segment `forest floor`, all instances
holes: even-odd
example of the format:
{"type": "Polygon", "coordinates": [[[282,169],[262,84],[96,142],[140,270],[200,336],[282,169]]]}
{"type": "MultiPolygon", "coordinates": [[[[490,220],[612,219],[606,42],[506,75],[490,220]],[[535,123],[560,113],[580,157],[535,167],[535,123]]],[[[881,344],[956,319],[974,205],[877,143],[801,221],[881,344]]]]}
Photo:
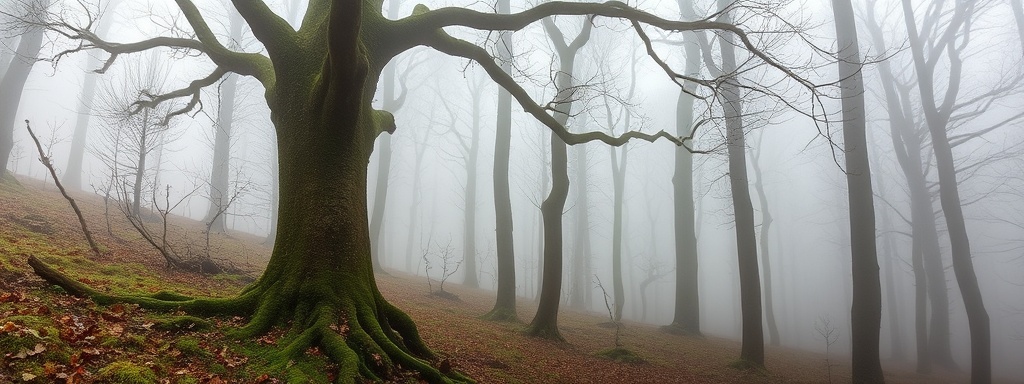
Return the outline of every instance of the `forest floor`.
{"type": "MultiPolygon", "coordinates": [[[[110,227],[106,224],[103,199],[82,191],[74,194],[103,253],[99,258],[92,256],[73,211],[52,185],[21,177],[19,183],[0,182],[0,383],[98,382],[133,383],[279,383],[273,372],[261,371],[260,354],[275,348],[276,336],[273,332],[256,340],[237,340],[224,336],[224,331],[245,323],[243,318],[192,318],[180,313],[155,313],[130,305],[101,306],[68,295],[34,275],[26,261],[31,254],[61,271],[100,290],[124,293],[175,291],[188,295],[231,296],[250,283],[267,261],[271,250],[259,237],[233,232],[211,236],[210,254],[252,272],[234,275],[206,275],[168,270],[159,255],[134,232],[114,206],[110,207],[110,227]]],[[[493,293],[448,283],[445,290],[458,295],[458,301],[429,295],[426,279],[396,272],[376,277],[384,297],[413,316],[427,345],[461,371],[482,383],[821,383],[850,381],[849,359],[834,355],[827,364],[823,354],[768,346],[766,371],[733,369],[741,346],[736,341],[713,337],[679,336],[661,332],[658,327],[627,322],[622,329],[622,345],[643,360],[621,363],[597,355],[614,347],[615,329],[599,326],[609,319],[601,314],[563,311],[560,316],[560,329],[567,343],[555,343],[522,335],[523,323],[494,323],[477,318],[493,305],[493,293]]],[[[206,250],[202,224],[177,217],[173,220],[168,240],[194,253],[206,250]]],[[[949,383],[968,382],[963,372],[926,377],[915,375],[910,365],[885,367],[888,383],[949,383]]],[[[313,349],[309,357],[326,377],[333,368],[313,349]]],[[[533,316],[534,302],[520,300],[518,316],[526,322],[533,316]]]]}

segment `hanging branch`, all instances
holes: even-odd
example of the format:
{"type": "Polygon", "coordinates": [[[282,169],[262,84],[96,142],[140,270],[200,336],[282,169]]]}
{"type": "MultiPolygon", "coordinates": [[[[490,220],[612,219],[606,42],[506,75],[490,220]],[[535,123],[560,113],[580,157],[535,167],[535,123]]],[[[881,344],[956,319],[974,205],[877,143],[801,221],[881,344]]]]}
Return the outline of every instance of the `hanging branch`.
{"type": "Polygon", "coordinates": [[[29,120],[25,120],[27,130],[29,134],[34,142],[39,153],[41,163],[48,169],[56,185],[64,197],[70,204],[77,216],[83,231],[92,251],[96,257],[100,257],[101,253],[97,245],[93,239],[83,215],[77,204],[73,198],[69,196],[65,189],[59,180],[59,178],[49,158],[46,154],[38,139],[31,129],[29,120]]]}

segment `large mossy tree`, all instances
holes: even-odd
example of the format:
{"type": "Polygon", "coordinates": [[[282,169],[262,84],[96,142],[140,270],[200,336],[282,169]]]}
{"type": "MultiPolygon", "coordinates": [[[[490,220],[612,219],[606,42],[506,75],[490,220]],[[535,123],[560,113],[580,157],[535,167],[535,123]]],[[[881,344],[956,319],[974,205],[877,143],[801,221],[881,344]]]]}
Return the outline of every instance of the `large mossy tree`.
{"type": "MultiPolygon", "coordinates": [[[[110,54],[102,69],[114,65],[118,56],[166,47],[208,58],[216,67],[209,75],[178,90],[141,101],[139,107],[152,107],[165,101],[182,98],[189,100],[185,107],[170,114],[169,118],[192,111],[199,103],[201,89],[215,85],[229,73],[253,77],[263,85],[277,135],[280,178],[278,237],[264,275],[235,297],[212,299],[182,297],[173,293],[150,296],[111,296],[66,278],[34,258],[30,262],[39,275],[77,295],[92,297],[98,303],[129,302],[160,310],[179,310],[202,315],[227,314],[248,316],[248,324],[234,332],[239,337],[254,337],[276,326],[291,327],[275,359],[286,370],[288,361],[315,346],[340,367],[337,382],[386,379],[402,371],[415,371],[429,382],[453,382],[470,380],[440,365],[420,338],[410,317],[384,299],[376,286],[370,254],[371,244],[367,214],[367,167],[375,138],[383,132],[393,133],[397,126],[392,114],[371,106],[383,68],[397,55],[416,46],[428,46],[447,55],[468,59],[479,65],[525,109],[569,145],[596,140],[619,146],[631,139],[654,141],[661,138],[681,146],[685,140],[662,131],[652,134],[633,130],[615,138],[600,132],[570,133],[505,72],[484,48],[444,33],[445,26],[488,31],[518,31],[551,15],[573,15],[627,21],[650,47],[645,26],[671,31],[713,29],[733,33],[754,56],[793,77],[793,73],[758,49],[743,30],[733,25],[704,20],[692,22],[670,21],[616,2],[598,4],[549,2],[519,13],[504,15],[457,8],[430,10],[419,4],[410,16],[395,21],[383,17],[381,0],[311,0],[298,31],[261,0],[232,0],[232,4],[264,47],[263,53],[236,52],[221,42],[192,0],[174,0],[192,32],[184,36],[160,36],[133,42],[115,43],[102,40],[89,30],[94,21],[54,19],[47,27],[81,44],[57,57],[78,51],[101,50],[110,54]]],[[[682,77],[664,65],[665,73],[677,81],[682,77]]],[[[657,63],[664,63],[653,50],[648,52],[657,63]]],[[[710,88],[716,84],[712,79],[700,83],[710,88]]]]}

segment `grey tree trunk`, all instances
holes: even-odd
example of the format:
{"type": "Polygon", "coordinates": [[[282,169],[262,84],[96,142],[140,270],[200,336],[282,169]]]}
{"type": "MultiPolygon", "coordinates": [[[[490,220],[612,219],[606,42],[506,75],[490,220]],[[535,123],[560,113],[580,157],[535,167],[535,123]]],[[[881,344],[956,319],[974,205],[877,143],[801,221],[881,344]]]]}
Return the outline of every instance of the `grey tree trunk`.
{"type": "MultiPolygon", "coordinates": [[[[691,334],[701,334],[699,297],[697,240],[695,224],[695,209],[693,189],[693,154],[684,148],[676,148],[673,181],[675,258],[676,264],[675,273],[676,283],[674,317],[669,329],[691,334]]],[[[676,127],[678,136],[689,136],[694,122],[694,97],[690,94],[696,91],[696,84],[684,81],[684,90],[679,93],[676,114],[676,127]]],[[[684,73],[691,76],[698,76],[700,69],[700,49],[692,33],[683,33],[683,47],[685,58],[684,73]]],[[[693,0],[678,0],[681,20],[696,20],[696,15],[693,8],[693,0]]]]}
{"type": "MultiPolygon", "coordinates": [[[[721,94],[726,124],[729,175],[734,213],[737,250],[737,259],[740,288],[741,326],[742,342],[740,359],[757,367],[764,367],[764,342],[761,291],[752,203],[751,203],[746,165],[744,130],[742,116],[743,109],[738,78],[729,77],[722,83],[721,94]]],[[[722,59],[721,73],[732,74],[737,68],[734,46],[734,36],[725,34],[719,39],[722,59]]],[[[732,23],[731,15],[727,12],[718,17],[720,22],[732,23]]],[[[730,4],[727,0],[719,0],[719,8],[724,9],[730,4]]]]}
{"type": "MultiPolygon", "coordinates": [[[[932,336],[945,340],[946,350],[949,351],[949,333],[947,289],[938,249],[938,236],[930,197],[928,193],[922,164],[925,160],[922,156],[922,143],[918,132],[913,129],[916,125],[914,113],[910,103],[909,86],[902,85],[898,86],[889,61],[882,61],[878,67],[887,105],[891,137],[895,153],[909,187],[911,203],[912,239],[912,265],[915,281],[915,318],[917,357],[917,372],[929,373],[935,348],[931,347],[928,334],[927,307],[928,295],[933,302],[932,313],[932,336]],[[931,275],[926,274],[925,254],[932,255],[928,271],[931,275]],[[939,271],[935,275],[936,264],[939,271]],[[937,328],[943,328],[941,334],[937,328]]],[[[882,31],[874,16],[875,1],[868,1],[866,24],[876,47],[885,47],[882,31]]]]}
{"type": "Polygon", "coordinates": [[[858,39],[853,9],[850,0],[832,0],[839,54],[838,63],[842,102],[843,132],[846,172],[849,195],[853,293],[851,315],[852,383],[884,383],[884,378],[880,361],[881,288],[877,258],[873,194],[866,136],[866,125],[863,78],[858,39]]]}
{"type": "Polygon", "coordinates": [[[774,346],[780,346],[780,336],[774,312],[773,299],[771,264],[769,256],[769,236],[773,219],[769,209],[763,181],[763,174],[760,167],[760,158],[764,150],[763,142],[764,130],[758,136],[757,148],[751,160],[751,164],[756,178],[754,182],[755,189],[758,196],[761,214],[760,247],[761,265],[763,278],[765,319],[768,327],[770,344],[774,346]]]}
{"type": "MultiPolygon", "coordinates": [[[[418,272],[413,269],[413,263],[416,258],[413,253],[414,235],[415,229],[418,228],[419,212],[419,207],[422,200],[421,194],[416,193],[412,195],[412,200],[410,204],[408,216],[409,224],[406,233],[406,251],[405,249],[406,262],[405,271],[412,273],[418,272]]],[[[415,154],[412,190],[419,191],[422,183],[421,166],[427,148],[427,144],[418,140],[415,144],[415,154]]]]}
{"type": "MultiPolygon", "coordinates": [[[[211,232],[222,232],[226,230],[225,223],[226,211],[230,196],[229,184],[232,131],[238,75],[229,73],[224,79],[220,88],[220,98],[218,115],[215,126],[214,153],[209,184],[209,195],[210,204],[204,221],[211,232]]],[[[229,11],[229,36],[232,41],[230,47],[236,47],[241,39],[243,23],[241,16],[236,11],[229,11]]]]}
{"type": "MultiPolygon", "coordinates": [[[[96,69],[100,68],[101,62],[97,56],[88,54],[85,75],[77,109],[77,116],[69,156],[62,179],[62,184],[67,188],[81,189],[82,173],[82,168],[93,104],[95,98],[97,82],[99,75],[93,72],[96,69]]],[[[101,37],[106,36],[113,23],[112,12],[120,4],[122,0],[112,0],[106,4],[106,14],[97,21],[94,33],[101,37]]]]}
{"type": "MultiPolygon", "coordinates": [[[[378,165],[374,193],[374,201],[370,217],[371,255],[374,273],[384,273],[382,261],[383,255],[382,245],[388,242],[384,240],[382,231],[385,213],[392,155],[391,140],[391,134],[378,136],[375,150],[378,154],[378,165]]],[[[382,109],[395,114],[402,106],[402,101],[397,99],[395,94],[396,78],[395,63],[386,65],[380,76],[382,97],[382,109]]],[[[388,13],[388,18],[393,20],[399,17],[399,0],[389,0],[388,13]]]]}
{"type": "Polygon", "coordinates": [[[0,38],[0,78],[1,80],[8,68],[14,55],[14,51],[16,50],[16,43],[18,42],[17,35],[12,37],[4,37],[0,38]]]}
{"type": "Polygon", "coordinates": [[[1024,4],[1019,0],[1009,0],[1016,23],[1017,27],[1018,34],[1020,45],[1021,43],[1022,54],[1024,54],[1024,4]]]}
{"type": "Polygon", "coordinates": [[[975,2],[963,0],[956,1],[942,37],[928,36],[930,50],[925,57],[924,42],[918,31],[912,6],[908,0],[904,0],[902,4],[917,76],[922,107],[930,133],[939,181],[940,203],[945,217],[951,245],[953,268],[967,313],[971,343],[971,382],[977,384],[991,382],[991,342],[989,317],[987,313],[974,269],[970,245],[960,199],[952,150],[946,129],[955,106],[961,80],[962,60],[960,54],[969,40],[971,15],[974,10],[975,2]],[[948,60],[949,75],[944,98],[940,105],[936,100],[935,77],[936,59],[943,54],[948,60]],[[962,35],[962,39],[950,39],[944,37],[962,35]]]}
{"type": "MultiPolygon", "coordinates": [[[[550,194],[542,203],[541,209],[543,220],[544,240],[543,251],[544,261],[540,297],[537,313],[528,328],[527,333],[532,336],[559,340],[563,340],[557,327],[557,316],[561,294],[563,237],[562,217],[569,188],[567,145],[553,131],[550,136],[552,160],[552,186],[550,194]]],[[[576,55],[589,38],[592,25],[589,19],[584,19],[582,31],[570,44],[566,44],[563,35],[551,19],[544,19],[544,26],[559,58],[560,66],[555,78],[558,93],[556,97],[555,119],[564,126],[568,121],[572,109],[574,63],[576,55]]]]}
{"type": "Polygon", "coordinates": [[[0,80],[0,180],[6,176],[8,163],[14,145],[13,140],[13,132],[16,125],[15,121],[24,87],[41,48],[44,30],[37,28],[30,28],[23,32],[20,38],[16,52],[3,76],[0,80]]]}
{"type": "Polygon", "coordinates": [[[472,95],[472,130],[468,146],[464,148],[467,152],[466,159],[466,179],[464,217],[464,238],[463,247],[464,279],[463,284],[473,288],[479,288],[477,273],[476,244],[476,217],[478,172],[477,168],[480,146],[480,129],[482,86],[478,84],[472,95]]]}
{"type": "MultiPolygon", "coordinates": [[[[623,308],[625,301],[625,296],[622,272],[623,212],[624,199],[625,173],[628,162],[628,156],[627,145],[621,147],[621,159],[619,154],[620,149],[615,147],[609,147],[611,159],[613,186],[613,214],[612,255],[613,292],[614,304],[614,321],[621,321],[623,308]]],[[[630,129],[627,122],[624,129],[630,129]]]]}
{"type": "MultiPolygon", "coordinates": [[[[511,136],[511,96],[503,87],[498,88],[498,98],[495,146],[493,170],[493,181],[496,222],[496,230],[497,288],[495,306],[485,317],[489,319],[503,321],[516,321],[516,283],[513,226],[509,181],[509,171],[511,136]]],[[[501,68],[507,73],[511,73],[511,33],[502,31],[499,35],[497,51],[501,68]]],[[[510,14],[510,0],[498,0],[496,12],[503,14],[510,14]]]]}
{"type": "Polygon", "coordinates": [[[133,183],[133,197],[131,214],[138,216],[141,214],[141,199],[144,176],[147,170],[146,165],[148,155],[152,140],[151,134],[153,133],[151,126],[152,122],[150,118],[151,111],[148,109],[143,109],[139,140],[139,146],[138,157],[136,160],[135,179],[133,183]]]}
{"type": "Polygon", "coordinates": [[[588,160],[587,148],[581,145],[574,148],[576,168],[575,172],[576,198],[574,234],[574,245],[572,257],[572,278],[569,284],[569,306],[578,309],[589,308],[591,280],[590,261],[592,253],[590,237],[589,200],[587,176],[588,160]]]}

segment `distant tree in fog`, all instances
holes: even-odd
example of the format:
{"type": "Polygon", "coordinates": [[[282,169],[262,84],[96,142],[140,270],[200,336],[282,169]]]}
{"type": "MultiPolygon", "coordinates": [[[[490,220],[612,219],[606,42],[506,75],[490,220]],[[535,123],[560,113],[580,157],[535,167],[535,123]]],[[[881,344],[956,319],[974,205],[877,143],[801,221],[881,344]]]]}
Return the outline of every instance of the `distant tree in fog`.
{"type": "Polygon", "coordinates": [[[0,181],[6,177],[8,164],[14,145],[13,133],[16,125],[16,116],[22,97],[26,82],[36,62],[42,46],[45,29],[40,25],[45,22],[47,11],[53,0],[30,0],[13,2],[0,9],[0,16],[4,16],[0,31],[15,31],[19,35],[17,48],[8,65],[5,60],[0,60],[0,65],[6,65],[6,70],[0,73],[0,122],[0,181]]]}

